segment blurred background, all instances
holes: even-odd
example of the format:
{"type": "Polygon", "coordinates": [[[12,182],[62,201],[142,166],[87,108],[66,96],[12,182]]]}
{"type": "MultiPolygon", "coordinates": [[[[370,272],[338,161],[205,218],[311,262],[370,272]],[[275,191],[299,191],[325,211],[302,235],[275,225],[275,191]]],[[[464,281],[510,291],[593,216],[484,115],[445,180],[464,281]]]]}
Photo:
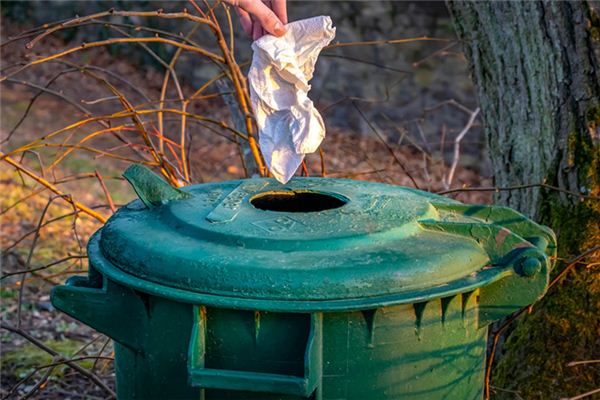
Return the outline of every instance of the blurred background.
{"type": "MultiPolygon", "coordinates": [[[[444,39],[449,41],[418,41],[400,44],[338,47],[324,51],[318,62],[310,95],[325,119],[329,133],[334,134],[373,136],[371,122],[393,143],[402,138],[404,144],[415,142],[429,152],[438,153],[450,162],[453,155],[452,139],[467,123],[469,115],[458,108],[444,103],[453,100],[471,110],[476,109],[476,99],[460,44],[456,40],[444,2],[356,1],[290,1],[288,7],[290,21],[317,15],[331,15],[337,30],[334,42],[353,42],[426,37],[444,39]],[[351,100],[359,105],[368,121],[357,112],[351,100]]],[[[28,1],[24,2],[2,2],[3,38],[50,21],[57,21],[77,15],[87,15],[112,8],[121,9],[180,11],[191,6],[183,1],[28,1]]],[[[145,80],[135,84],[146,91],[161,90],[163,66],[142,47],[116,43],[106,48],[78,54],[79,60],[110,65],[116,69],[131,69],[126,73],[131,77],[145,80]]],[[[51,47],[106,39],[119,34],[100,23],[61,31],[51,37],[60,42],[46,41],[37,46],[39,51],[48,52],[51,47]]],[[[194,53],[183,52],[177,63],[177,73],[183,85],[198,87],[216,74],[216,68],[212,63],[198,58],[194,53]]],[[[484,176],[489,175],[481,128],[476,123],[462,142],[461,164],[484,176]]],[[[234,14],[235,55],[245,72],[251,56],[250,40],[245,36],[234,14]]],[[[147,19],[144,25],[172,32],[187,33],[193,25],[191,21],[147,19]]],[[[20,116],[18,107],[10,107],[9,99],[3,99],[3,129],[9,129],[20,116]]],[[[3,50],[3,61],[5,65],[20,58],[26,50],[21,42],[3,50]]],[[[164,44],[148,43],[148,47],[164,60],[169,60],[177,49],[164,44]]],[[[216,47],[212,40],[206,40],[207,32],[199,29],[192,38],[207,48],[216,47]]],[[[135,25],[143,22],[139,17],[115,17],[112,21],[135,25]]],[[[67,85],[71,91],[91,90],[81,85],[67,85]]],[[[27,87],[8,88],[4,91],[20,91],[25,98],[27,87]]],[[[41,82],[40,69],[28,71],[41,82]]],[[[378,179],[388,179],[383,172],[378,179]]]]}

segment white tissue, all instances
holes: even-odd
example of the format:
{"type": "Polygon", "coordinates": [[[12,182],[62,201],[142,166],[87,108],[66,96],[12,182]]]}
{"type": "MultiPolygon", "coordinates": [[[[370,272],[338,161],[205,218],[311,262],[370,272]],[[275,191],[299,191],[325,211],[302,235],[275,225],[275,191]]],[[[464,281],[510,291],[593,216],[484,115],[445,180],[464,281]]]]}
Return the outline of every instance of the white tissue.
{"type": "Polygon", "coordinates": [[[248,75],[251,100],[259,130],[259,146],[268,167],[274,177],[281,183],[288,182],[300,165],[305,155],[316,151],[325,135],[325,128],[322,118],[308,97],[309,85],[319,53],[336,36],[330,16],[321,16],[293,22],[286,25],[286,33],[281,37],[266,35],[252,43],[253,55],[252,63],[248,75]]]}

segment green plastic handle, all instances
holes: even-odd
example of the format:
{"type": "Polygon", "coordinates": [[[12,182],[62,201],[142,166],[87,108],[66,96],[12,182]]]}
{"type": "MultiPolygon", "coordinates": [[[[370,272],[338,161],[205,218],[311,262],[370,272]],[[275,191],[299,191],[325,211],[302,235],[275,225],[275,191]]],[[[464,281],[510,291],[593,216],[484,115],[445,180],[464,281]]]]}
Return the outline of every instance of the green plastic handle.
{"type": "Polygon", "coordinates": [[[304,358],[304,377],[256,372],[204,368],[205,341],[206,331],[206,314],[202,311],[201,306],[194,306],[195,320],[188,355],[188,368],[190,384],[195,387],[247,391],[280,394],[285,394],[308,397],[316,390],[322,378],[322,313],[311,313],[311,326],[304,358]]]}
{"type": "Polygon", "coordinates": [[[478,326],[483,327],[500,320],[524,307],[534,303],[544,296],[548,287],[552,262],[546,254],[538,247],[524,249],[516,254],[513,259],[503,266],[493,269],[499,269],[499,274],[502,278],[480,288],[479,299],[479,311],[478,326]]]}
{"type": "Polygon", "coordinates": [[[133,164],[122,174],[132,186],[141,201],[149,208],[168,203],[169,201],[185,199],[192,196],[188,193],[180,190],[172,186],[161,178],[147,167],[141,164],[133,164]]]}
{"type": "Polygon", "coordinates": [[[66,284],[54,287],[51,293],[51,302],[58,309],[135,351],[143,352],[140,332],[143,332],[147,324],[147,318],[143,300],[131,289],[113,283],[98,274],[94,269],[90,268],[90,277],[75,276],[68,279],[66,284]]]}

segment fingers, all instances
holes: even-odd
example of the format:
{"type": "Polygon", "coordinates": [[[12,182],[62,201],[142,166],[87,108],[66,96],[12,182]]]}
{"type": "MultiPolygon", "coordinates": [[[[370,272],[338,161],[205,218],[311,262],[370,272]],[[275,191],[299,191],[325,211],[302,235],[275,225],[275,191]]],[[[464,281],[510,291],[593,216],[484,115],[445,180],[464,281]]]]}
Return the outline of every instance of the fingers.
{"type": "MultiPolygon", "coordinates": [[[[253,16],[260,26],[261,30],[267,31],[267,32],[276,36],[282,36],[285,32],[284,24],[272,10],[260,0],[237,0],[237,6],[240,7],[245,11],[253,16]]],[[[256,39],[255,35],[260,31],[257,29],[253,29],[253,37],[256,39]]],[[[281,4],[277,7],[281,8],[281,4]]]]}
{"type": "Polygon", "coordinates": [[[264,31],[261,25],[258,21],[255,21],[253,25],[252,33],[251,37],[252,35],[253,40],[257,40],[258,39],[264,35],[264,31]]]}
{"type": "Polygon", "coordinates": [[[283,24],[287,24],[288,23],[287,12],[286,0],[271,0],[272,4],[272,8],[275,14],[283,24]]]}
{"type": "Polygon", "coordinates": [[[239,18],[241,24],[244,31],[247,35],[252,37],[253,35],[253,22],[250,15],[245,11],[239,7],[235,7],[236,12],[239,18]]]}

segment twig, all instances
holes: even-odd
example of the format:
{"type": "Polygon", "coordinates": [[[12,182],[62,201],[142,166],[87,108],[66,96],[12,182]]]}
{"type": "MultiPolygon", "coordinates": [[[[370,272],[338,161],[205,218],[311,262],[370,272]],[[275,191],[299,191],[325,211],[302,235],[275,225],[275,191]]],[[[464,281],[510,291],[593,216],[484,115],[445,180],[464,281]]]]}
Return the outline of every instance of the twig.
{"type": "Polygon", "coordinates": [[[137,85],[131,82],[122,76],[108,69],[93,65],[87,64],[80,65],[70,61],[57,59],[58,60],[52,60],[51,62],[67,65],[77,69],[81,73],[85,74],[87,70],[95,71],[100,72],[109,76],[125,84],[138,94],[139,96],[147,101],[151,101],[150,100],[149,96],[137,85]]]}
{"type": "Polygon", "coordinates": [[[72,225],[72,231],[73,233],[79,249],[79,254],[84,254],[85,252],[83,247],[84,247],[78,233],[77,228],[78,215],[77,210],[73,205],[72,207],[73,211],[72,222],[71,227],[72,225]]]}
{"type": "Polygon", "coordinates": [[[384,117],[388,122],[392,124],[394,128],[401,136],[401,140],[399,140],[399,144],[402,144],[402,141],[405,137],[409,144],[409,145],[413,147],[420,152],[429,159],[433,161],[433,158],[428,150],[424,149],[419,145],[415,139],[411,138],[406,128],[402,129],[385,113],[381,112],[380,115],[384,117]]]}
{"type": "Polygon", "coordinates": [[[386,172],[387,171],[386,167],[381,169],[366,171],[362,171],[350,173],[346,172],[331,172],[326,175],[329,177],[349,178],[351,179],[359,176],[366,175],[378,174],[382,172],[386,172]]]}
{"type": "MultiPolygon", "coordinates": [[[[221,79],[216,82],[216,86],[223,92],[231,92],[231,94],[222,96],[224,101],[229,110],[230,118],[232,125],[238,130],[243,131],[247,130],[245,117],[242,113],[235,94],[235,90],[232,90],[232,84],[230,80],[221,79]]],[[[244,177],[250,177],[259,173],[258,167],[251,149],[236,137],[234,137],[238,152],[244,171],[244,177]]]]}
{"type": "Polygon", "coordinates": [[[61,388],[55,388],[54,390],[58,393],[69,397],[70,398],[80,398],[86,400],[106,400],[101,397],[95,396],[88,393],[71,392],[63,389],[61,388]]]}
{"type": "Polygon", "coordinates": [[[600,393],[600,388],[598,388],[587,392],[573,397],[567,398],[563,398],[560,400],[578,400],[591,396],[595,394],[600,393]]]}
{"type": "Polygon", "coordinates": [[[431,154],[432,153],[429,142],[427,139],[422,127],[421,122],[423,121],[415,120],[415,125],[416,127],[420,137],[426,149],[427,154],[431,154]]]}
{"type": "Polygon", "coordinates": [[[472,187],[458,188],[452,189],[436,192],[436,194],[443,195],[461,192],[473,192],[484,191],[482,192],[491,191],[497,192],[504,191],[519,190],[537,187],[540,187],[560,192],[584,199],[600,201],[600,196],[592,196],[574,192],[554,186],[543,183],[538,183],[536,184],[526,184],[513,186],[503,187],[472,187]]]}
{"type": "Polygon", "coordinates": [[[301,163],[301,170],[302,176],[304,176],[309,177],[310,175],[304,159],[301,163]]]}
{"type": "Polygon", "coordinates": [[[111,158],[132,163],[142,163],[147,165],[156,166],[160,164],[158,162],[154,163],[144,162],[139,161],[130,157],[123,156],[91,147],[87,146],[76,145],[55,143],[40,143],[42,144],[32,145],[28,150],[32,149],[41,148],[62,148],[71,149],[82,150],[97,154],[99,156],[111,158]]]}
{"type": "Polygon", "coordinates": [[[0,210],[0,215],[4,214],[13,208],[17,206],[23,202],[33,197],[34,197],[42,192],[47,188],[43,187],[33,191],[27,195],[14,202],[14,203],[9,206],[5,208],[0,210]]]}
{"type": "Polygon", "coordinates": [[[25,45],[29,50],[38,42],[47,36],[60,30],[72,27],[88,21],[109,16],[136,17],[156,17],[168,19],[186,19],[198,23],[212,26],[213,22],[205,18],[200,18],[184,12],[174,13],[165,13],[161,10],[148,12],[128,11],[120,11],[112,9],[105,12],[96,13],[88,16],[78,17],[59,23],[48,29],[25,45]]]}
{"type": "MultiPolygon", "coordinates": [[[[88,21],[74,25],[70,25],[64,29],[73,28],[92,25],[113,26],[124,28],[132,29],[136,31],[150,32],[154,34],[158,34],[176,39],[182,39],[180,35],[163,30],[140,25],[129,24],[125,23],[120,23],[107,20],[97,19],[93,19],[88,21]]],[[[30,30],[29,33],[20,35],[18,37],[14,37],[0,44],[1,48],[15,41],[24,39],[41,34],[47,27],[45,28],[39,28],[35,30],[30,30]]],[[[201,47],[198,43],[188,39],[183,41],[189,44],[200,47],[201,47]]],[[[55,22],[57,23],[64,22],[72,19],[71,18],[60,21],[55,22]]]]}
{"type": "MultiPolygon", "coordinates": [[[[154,114],[160,110],[150,109],[139,110],[132,107],[132,111],[124,111],[108,115],[87,118],[87,119],[78,121],[70,125],[52,132],[23,146],[13,150],[8,153],[4,153],[0,152],[0,160],[34,147],[35,145],[67,131],[101,120],[107,120],[125,118],[130,118],[134,116],[154,114]]],[[[180,115],[184,114],[189,118],[210,123],[233,133],[245,140],[248,140],[248,137],[239,131],[229,126],[221,121],[186,112],[186,114],[177,109],[163,109],[162,112],[180,115]]]]}
{"type": "Polygon", "coordinates": [[[391,90],[403,82],[407,75],[405,75],[390,85],[385,87],[385,92],[383,98],[365,98],[353,96],[347,96],[337,100],[319,110],[320,114],[325,114],[330,110],[346,101],[366,103],[374,104],[381,103],[386,103],[390,100],[390,96],[391,90]]]}
{"type": "Polygon", "coordinates": [[[91,370],[92,372],[96,369],[98,362],[101,358],[102,354],[111,341],[111,339],[110,337],[106,337],[106,339],[100,349],[97,353],[97,357],[92,366],[91,370]]]}
{"type": "Polygon", "coordinates": [[[172,183],[176,183],[175,179],[172,172],[163,156],[162,152],[157,151],[150,136],[146,130],[144,125],[131,104],[126,98],[124,94],[113,85],[105,79],[94,74],[89,74],[106,85],[114,95],[118,96],[120,102],[126,111],[132,113],[131,118],[132,122],[138,130],[152,157],[159,166],[165,177],[169,179],[172,183]]]}
{"type": "MultiPolygon", "coordinates": [[[[92,178],[96,178],[95,173],[81,173],[67,176],[53,181],[52,184],[56,185],[74,181],[92,178]]],[[[17,206],[23,202],[39,194],[47,189],[46,187],[42,187],[33,191],[27,195],[19,199],[9,206],[5,208],[0,210],[0,215],[3,215],[11,209],[17,206]]],[[[105,176],[104,179],[120,180],[118,181],[125,179],[121,176],[105,176]]],[[[31,230],[29,234],[34,233],[31,230]]]]}
{"type": "MultiPolygon", "coordinates": [[[[159,151],[155,149],[153,143],[148,134],[144,129],[144,125],[137,116],[133,116],[134,123],[139,129],[142,137],[150,149],[152,155],[161,167],[161,171],[166,178],[175,186],[179,186],[179,180],[175,175],[183,176],[179,169],[172,166],[169,161],[163,158],[164,148],[163,150],[164,137],[162,129],[162,113],[159,112],[159,127],[160,131],[159,138],[159,151]]],[[[176,86],[180,100],[183,102],[183,93],[173,66],[180,54],[183,48],[179,47],[171,63],[167,64],[164,60],[144,43],[138,43],[142,48],[168,70],[166,77],[172,76],[176,86]]],[[[130,103],[125,98],[125,96],[109,83],[105,81],[112,91],[118,95],[121,102],[127,110],[133,110],[130,103]]],[[[116,30],[124,36],[131,37],[128,33],[117,27],[109,24],[108,26],[116,30]]],[[[163,106],[163,99],[167,81],[165,80],[163,87],[163,92],[161,93],[160,110],[163,106]]],[[[182,127],[185,135],[185,115],[181,115],[182,127]]],[[[185,104],[182,102],[182,111],[185,112],[185,104]]],[[[196,25],[192,31],[195,31],[199,25],[196,25]]],[[[185,170],[183,175],[185,179],[185,170]]]]}
{"type": "Polygon", "coordinates": [[[446,179],[444,183],[445,187],[449,188],[453,180],[455,171],[459,161],[460,153],[460,143],[461,141],[472,126],[478,114],[479,114],[480,109],[478,106],[471,114],[467,123],[461,132],[457,136],[454,141],[454,154],[453,161],[446,179]]]}
{"type": "Polygon", "coordinates": [[[493,336],[492,350],[487,361],[487,365],[485,377],[485,400],[490,400],[490,382],[493,362],[494,360],[498,342],[502,334],[511,323],[520,316],[523,312],[530,307],[524,307],[514,314],[500,326],[493,336]]]}
{"type": "Polygon", "coordinates": [[[431,191],[431,180],[432,182],[431,176],[429,172],[428,158],[424,152],[422,156],[423,162],[423,172],[425,179],[427,183],[427,191],[431,191]]]}
{"type": "MultiPolygon", "coordinates": [[[[49,27],[48,23],[43,24],[24,31],[17,35],[12,37],[9,36],[7,41],[3,42],[0,46],[1,48],[15,41],[21,40],[38,34],[40,33],[49,27]]],[[[65,19],[54,21],[55,24],[59,24],[67,21],[72,18],[65,18],[65,19]]]]}
{"type": "Polygon", "coordinates": [[[453,106],[454,107],[462,111],[468,115],[470,115],[474,112],[472,110],[453,99],[451,99],[442,102],[431,107],[423,109],[423,113],[426,113],[434,111],[438,109],[447,105],[453,106]]]}
{"type": "Polygon", "coordinates": [[[19,400],[25,400],[29,398],[39,390],[46,382],[54,370],[56,366],[49,367],[42,377],[26,394],[22,396],[19,400]]]}
{"type": "Polygon", "coordinates": [[[519,391],[507,389],[491,386],[493,389],[498,391],[510,393],[515,395],[518,400],[524,400],[519,391]]]}
{"type": "Polygon", "coordinates": [[[81,103],[88,105],[93,105],[108,101],[117,100],[118,100],[118,97],[116,96],[106,96],[108,97],[104,97],[93,100],[83,100],[82,98],[81,103]]]}
{"type": "MultiPolygon", "coordinates": [[[[101,126],[105,128],[109,128],[109,124],[106,121],[111,119],[111,116],[102,116],[98,117],[91,117],[84,120],[79,121],[66,127],[50,133],[23,146],[19,147],[4,155],[0,156],[0,159],[9,156],[23,152],[29,149],[33,145],[39,143],[43,141],[66,131],[80,127],[89,123],[98,122],[101,126]]],[[[114,136],[123,143],[132,144],[116,132],[112,130],[114,136]]],[[[140,159],[144,160],[144,156],[142,154],[136,153],[142,158],[140,159]]],[[[43,177],[43,170],[42,175],[43,177]]]]}
{"type": "Polygon", "coordinates": [[[77,274],[81,275],[83,273],[87,273],[88,271],[87,269],[73,270],[69,270],[70,266],[63,271],[53,274],[47,275],[43,275],[37,272],[32,272],[32,276],[42,280],[52,285],[53,286],[61,284],[61,282],[53,281],[52,278],[65,276],[66,275],[73,275],[77,274]]]}
{"type": "Polygon", "coordinates": [[[394,151],[379,132],[374,126],[366,117],[362,111],[355,102],[351,103],[376,136],[379,139],[402,170],[409,178],[413,184],[415,188],[419,189],[419,186],[416,181],[408,171],[404,165],[399,159],[396,155],[394,151]]]}
{"type": "Polygon", "coordinates": [[[24,265],[24,271],[20,280],[19,291],[17,306],[17,328],[20,329],[21,325],[21,319],[22,301],[24,292],[26,275],[29,269],[31,262],[32,257],[40,235],[40,230],[47,212],[50,206],[57,196],[49,198],[39,217],[38,222],[36,226],[35,235],[29,250],[27,258],[24,265]]]}
{"type": "MultiPolygon", "coordinates": [[[[29,373],[24,377],[17,382],[7,391],[2,400],[6,400],[10,398],[12,394],[16,391],[16,389],[26,382],[37,373],[41,370],[47,368],[51,368],[49,372],[50,373],[52,372],[53,368],[52,368],[54,363],[48,365],[48,367],[44,366],[36,367],[29,373]]],[[[46,376],[42,378],[44,382],[47,378],[46,376]]],[[[33,389],[37,390],[38,386],[37,384],[33,389]]]]}
{"type": "Polygon", "coordinates": [[[74,206],[81,211],[103,223],[106,223],[107,218],[88,207],[74,200],[68,195],[64,193],[55,186],[46,180],[42,178],[22,165],[0,151],[0,158],[21,172],[33,179],[40,184],[46,187],[54,193],[61,197],[61,198],[74,206]]]}
{"type": "Polygon", "coordinates": [[[167,44],[200,54],[201,55],[210,58],[219,63],[224,63],[223,58],[214,54],[197,47],[184,44],[168,39],[157,37],[135,37],[133,38],[115,38],[89,43],[83,43],[82,45],[48,56],[35,60],[26,64],[12,72],[4,76],[0,77],[0,82],[1,82],[15,75],[32,66],[62,57],[80,51],[96,47],[100,47],[118,43],[160,43],[167,44]]]}
{"type": "Polygon", "coordinates": [[[440,161],[442,173],[442,176],[446,176],[446,172],[445,151],[445,141],[447,132],[447,128],[446,124],[443,124],[442,127],[441,131],[440,146],[440,161]]]}
{"type": "Polygon", "coordinates": [[[437,50],[421,59],[417,61],[412,63],[412,67],[414,68],[418,68],[421,64],[434,57],[440,54],[442,54],[451,48],[458,44],[458,42],[454,42],[447,45],[437,50]]]}
{"type": "Polygon", "coordinates": [[[233,58],[234,56],[235,58],[235,37],[234,33],[233,24],[229,7],[227,4],[221,2],[221,5],[224,10],[226,15],[229,33],[229,48],[233,58]]]}
{"type": "Polygon", "coordinates": [[[600,360],[584,360],[582,361],[573,361],[568,363],[567,366],[571,367],[579,365],[592,364],[600,363],[600,360]]]}
{"type": "Polygon", "coordinates": [[[50,85],[63,74],[70,71],[75,71],[71,69],[63,71],[57,74],[46,83],[43,87],[30,82],[13,79],[6,79],[7,82],[18,84],[38,89],[38,91],[31,99],[23,114],[19,120],[10,131],[5,139],[0,143],[7,143],[18,128],[19,128],[28,115],[35,101],[44,93],[49,94],[61,99],[70,104],[79,110],[82,111],[85,116],[90,116],[91,114],[88,110],[73,100],[67,97],[63,94],[50,89],[49,88],[50,85]]]}
{"type": "MultiPolygon", "coordinates": [[[[164,102],[170,75],[173,78],[180,101],[182,102],[181,107],[181,112],[186,113],[187,104],[184,100],[183,93],[174,68],[182,52],[183,48],[178,48],[167,67],[167,72],[164,77],[160,97],[160,101],[159,106],[161,110],[164,108],[164,102]]],[[[180,153],[182,167],[184,179],[189,183],[189,175],[186,158],[185,147],[186,124],[185,123],[186,119],[185,114],[181,115],[180,138],[180,144],[181,148],[180,153]]],[[[158,118],[160,138],[159,139],[159,148],[162,153],[164,150],[164,143],[163,118],[163,114],[159,112],[158,118]]],[[[185,37],[189,38],[196,32],[200,25],[195,25],[185,37]]]]}
{"type": "Polygon", "coordinates": [[[370,61],[339,54],[323,54],[323,57],[333,58],[337,58],[369,65],[376,67],[380,69],[387,70],[400,73],[409,74],[414,74],[414,72],[409,70],[405,70],[391,67],[381,64],[370,61]]]}
{"type": "MultiPolygon", "coordinates": [[[[216,37],[219,46],[223,55],[226,64],[229,69],[229,75],[234,86],[241,111],[245,118],[248,144],[254,157],[261,176],[266,176],[268,172],[261,155],[255,136],[249,96],[245,81],[238,64],[235,61],[231,52],[228,48],[225,38],[221,30],[211,9],[211,15],[214,23],[211,28],[216,37]]],[[[195,8],[199,8],[194,0],[188,0],[193,4],[195,8]]]]}
{"type": "Polygon", "coordinates": [[[326,177],[327,175],[326,171],[325,158],[325,153],[322,147],[319,147],[319,151],[321,170],[321,175],[322,177],[326,177]]]}
{"type": "Polygon", "coordinates": [[[100,172],[96,169],[95,171],[95,175],[97,178],[106,197],[110,208],[113,213],[116,212],[116,208],[113,201],[112,197],[108,189],[100,172]]]}
{"type": "MultiPolygon", "coordinates": [[[[22,241],[32,234],[36,232],[36,229],[32,229],[24,234],[13,242],[12,244],[2,250],[2,252],[6,252],[10,250],[20,243],[22,241]]],[[[42,224],[42,228],[46,226],[59,220],[61,220],[69,217],[79,213],[81,211],[79,210],[78,209],[76,213],[74,212],[62,215],[58,217],[48,220],[42,224]]]]}
{"type": "MultiPolygon", "coordinates": [[[[66,364],[68,362],[77,362],[92,359],[96,362],[100,359],[114,361],[114,358],[110,357],[98,356],[85,356],[68,359],[63,359],[60,355],[54,358],[55,360],[51,363],[43,365],[36,367],[28,374],[9,389],[6,394],[2,399],[3,400],[8,399],[13,392],[20,386],[32,377],[38,372],[44,369],[50,368],[51,370],[55,367],[66,364]]],[[[44,384],[45,378],[37,383],[44,384]]]]}
{"type": "MultiPolygon", "coordinates": [[[[99,135],[106,133],[113,133],[117,131],[125,131],[130,129],[129,127],[130,125],[123,124],[115,127],[112,127],[95,131],[87,135],[83,138],[75,145],[67,145],[65,144],[60,147],[68,147],[65,151],[60,154],[56,156],[52,163],[49,165],[47,169],[50,170],[54,169],[59,163],[71,153],[82,146],[81,145],[99,135]]],[[[129,147],[129,142],[124,145],[129,147]]]]}
{"type": "Polygon", "coordinates": [[[383,45],[388,44],[402,44],[423,41],[448,42],[456,42],[452,39],[434,38],[426,36],[421,36],[421,37],[387,40],[362,41],[352,42],[339,42],[326,46],[323,50],[328,50],[334,48],[340,47],[361,46],[383,45]]]}
{"type": "MultiPolygon", "coordinates": [[[[72,67],[72,69],[63,71],[64,74],[78,71],[83,74],[89,76],[98,81],[110,87],[110,83],[105,79],[89,71],[96,70],[115,78],[131,87],[145,99],[149,99],[146,95],[134,85],[114,72],[99,67],[91,66],[81,66],[69,61],[56,59],[51,61],[72,67]]],[[[112,131],[112,135],[123,143],[132,144],[128,141],[116,131],[112,131]]],[[[99,119],[93,122],[99,123],[104,128],[110,128],[110,121],[103,119],[99,119]]],[[[134,149],[134,151],[141,160],[146,160],[145,155],[134,149]]],[[[86,109],[86,115],[92,115],[92,113],[86,109]]]]}
{"type": "Polygon", "coordinates": [[[26,332],[21,329],[12,326],[6,323],[1,323],[0,328],[14,333],[22,337],[44,351],[55,357],[59,357],[65,359],[64,364],[66,364],[70,367],[86,377],[108,393],[113,398],[117,397],[116,396],[115,392],[109,387],[95,374],[77,364],[76,363],[66,359],[60,354],[26,332]]]}
{"type": "Polygon", "coordinates": [[[589,249],[573,259],[569,263],[549,284],[548,288],[551,288],[557,283],[572,269],[578,264],[580,260],[596,252],[600,251],[600,244],[589,249]]]}
{"type": "MultiPolygon", "coordinates": [[[[29,269],[20,270],[4,274],[0,278],[1,281],[8,277],[16,275],[29,273],[38,271],[43,270],[62,263],[74,259],[84,259],[88,256],[80,255],[70,255],[63,258],[52,262],[43,266],[29,269]]],[[[36,237],[34,240],[38,239],[36,237]]]]}

